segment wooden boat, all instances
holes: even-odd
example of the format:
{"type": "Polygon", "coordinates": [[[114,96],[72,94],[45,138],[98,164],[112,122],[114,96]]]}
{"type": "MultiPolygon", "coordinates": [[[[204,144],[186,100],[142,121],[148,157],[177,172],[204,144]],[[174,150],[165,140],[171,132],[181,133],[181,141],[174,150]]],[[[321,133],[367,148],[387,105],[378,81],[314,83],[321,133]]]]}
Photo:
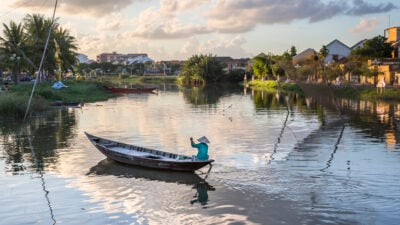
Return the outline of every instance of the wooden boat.
{"type": "Polygon", "coordinates": [[[147,88],[138,88],[140,87],[134,88],[129,88],[115,87],[107,86],[103,85],[103,87],[113,93],[155,93],[152,91],[154,91],[158,88],[153,87],[147,88]]]}
{"type": "Polygon", "coordinates": [[[192,158],[192,157],[165,152],[148,148],[141,147],[133,145],[127,144],[95,136],[85,132],[86,135],[93,145],[101,152],[107,157],[119,162],[137,166],[149,167],[150,168],[166,170],[181,171],[192,172],[212,163],[215,160],[197,160],[192,158]]]}

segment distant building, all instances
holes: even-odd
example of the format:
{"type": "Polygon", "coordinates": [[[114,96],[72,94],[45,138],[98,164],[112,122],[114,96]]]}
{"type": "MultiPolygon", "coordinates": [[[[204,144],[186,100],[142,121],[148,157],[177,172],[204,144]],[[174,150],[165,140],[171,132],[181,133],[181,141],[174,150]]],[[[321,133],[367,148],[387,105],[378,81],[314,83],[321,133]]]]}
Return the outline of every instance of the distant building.
{"type": "Polygon", "coordinates": [[[368,61],[369,66],[378,70],[380,74],[378,76],[377,80],[374,80],[374,83],[383,79],[389,84],[398,85],[400,84],[400,59],[399,55],[400,41],[400,27],[391,27],[384,30],[386,41],[391,44],[394,48],[392,54],[392,58],[372,59],[368,61]]]}
{"type": "Polygon", "coordinates": [[[246,71],[248,70],[248,64],[249,60],[248,58],[234,59],[231,57],[216,57],[216,60],[222,62],[225,66],[224,71],[229,72],[237,70],[241,70],[246,71]]]}
{"type": "Polygon", "coordinates": [[[314,60],[314,57],[317,56],[317,52],[313,49],[311,48],[309,48],[298,54],[292,58],[292,62],[294,66],[300,66],[310,60],[314,60]]]}
{"type": "Polygon", "coordinates": [[[87,55],[83,54],[77,54],[76,58],[79,63],[85,63],[89,64],[93,62],[93,60],[90,60],[87,55]]]}
{"type": "Polygon", "coordinates": [[[387,38],[387,42],[393,44],[391,45],[395,48],[394,49],[392,53],[392,58],[400,58],[399,54],[400,46],[400,27],[390,27],[385,30],[385,37],[387,38]]]}
{"type": "Polygon", "coordinates": [[[336,39],[326,45],[326,47],[328,50],[328,54],[325,59],[325,63],[329,64],[330,63],[337,62],[344,58],[349,56],[351,51],[351,48],[347,46],[347,45],[336,39]]]}
{"type": "Polygon", "coordinates": [[[129,62],[138,57],[144,57],[148,58],[148,56],[146,53],[128,54],[122,54],[115,52],[111,53],[103,53],[99,55],[97,55],[97,62],[100,63],[106,63],[104,62],[121,65],[125,65],[129,64],[129,62]]]}
{"type": "Polygon", "coordinates": [[[356,49],[362,48],[364,44],[367,40],[368,39],[364,39],[360,41],[355,44],[351,47],[350,46],[351,51],[355,50],[356,49]]]}

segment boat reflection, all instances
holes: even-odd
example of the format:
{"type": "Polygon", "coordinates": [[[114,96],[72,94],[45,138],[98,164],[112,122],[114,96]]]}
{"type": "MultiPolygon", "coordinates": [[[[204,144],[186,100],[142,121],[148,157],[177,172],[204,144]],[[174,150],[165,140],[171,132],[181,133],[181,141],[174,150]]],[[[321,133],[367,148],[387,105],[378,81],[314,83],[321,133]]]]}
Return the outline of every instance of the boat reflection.
{"type": "Polygon", "coordinates": [[[216,189],[206,181],[209,171],[205,174],[200,175],[195,173],[185,172],[167,171],[151,169],[127,165],[117,162],[111,159],[107,158],[97,163],[99,164],[93,166],[90,170],[86,175],[93,176],[115,176],[121,178],[128,178],[143,179],[151,181],[156,181],[168,183],[173,183],[190,186],[197,191],[193,198],[190,202],[192,205],[196,203],[200,204],[205,208],[208,202],[208,191],[215,191],[216,189]]]}

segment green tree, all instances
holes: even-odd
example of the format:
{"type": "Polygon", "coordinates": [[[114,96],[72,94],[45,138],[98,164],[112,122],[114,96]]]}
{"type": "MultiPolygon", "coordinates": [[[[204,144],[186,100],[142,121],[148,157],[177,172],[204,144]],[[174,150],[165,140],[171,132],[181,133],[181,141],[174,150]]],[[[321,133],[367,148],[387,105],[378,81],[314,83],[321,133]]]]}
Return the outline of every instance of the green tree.
{"type": "Polygon", "coordinates": [[[272,74],[272,66],[273,62],[270,56],[264,55],[265,54],[261,54],[253,58],[254,63],[252,67],[254,74],[256,77],[262,80],[266,79],[265,78],[268,74],[272,74]]]}
{"type": "Polygon", "coordinates": [[[20,62],[15,61],[21,59],[20,52],[24,50],[25,46],[26,36],[23,30],[22,24],[16,24],[15,22],[11,21],[8,26],[5,24],[3,24],[4,29],[3,34],[0,38],[1,43],[0,48],[3,54],[5,59],[11,60],[12,65],[8,65],[13,67],[14,81],[17,85],[19,81],[19,71],[18,73],[19,68],[17,68],[20,62]]]}
{"type": "Polygon", "coordinates": [[[183,84],[204,84],[210,82],[215,82],[223,78],[224,74],[223,70],[223,66],[220,61],[217,60],[215,56],[210,55],[206,55],[200,54],[202,55],[194,55],[187,60],[182,66],[182,70],[179,75],[179,82],[183,84]]]}
{"type": "Polygon", "coordinates": [[[292,56],[292,57],[297,55],[297,50],[295,46],[291,46],[290,52],[290,56],[292,56]]]}
{"type": "MultiPolygon", "coordinates": [[[[62,29],[56,21],[54,22],[50,19],[46,19],[44,16],[37,14],[28,15],[24,17],[22,24],[16,24],[15,22],[11,21],[9,26],[3,24],[4,28],[3,32],[4,34],[0,40],[0,50],[3,59],[8,59],[4,61],[9,61],[11,56],[14,59],[20,59],[17,65],[27,69],[33,74],[38,68],[40,64],[49,32],[51,33],[42,68],[44,70],[39,72],[47,71],[51,75],[53,75],[55,69],[59,69],[60,71],[65,71],[72,68],[76,61],[76,53],[77,47],[74,37],[70,36],[67,30],[62,29]]],[[[16,82],[18,82],[18,78],[15,76],[16,82]]],[[[7,67],[11,67],[9,64],[7,67]]]]}
{"type": "Polygon", "coordinates": [[[62,72],[65,72],[72,69],[73,65],[77,64],[76,52],[78,48],[76,44],[76,41],[74,37],[70,35],[68,30],[58,27],[54,32],[54,37],[56,48],[58,51],[54,52],[57,53],[60,61],[61,61],[61,68],[62,72]]]}
{"type": "Polygon", "coordinates": [[[325,66],[325,60],[329,53],[329,50],[324,44],[319,51],[318,56],[318,62],[320,66],[320,70],[322,71],[322,76],[324,80],[329,80],[330,78],[328,77],[324,77],[326,76],[325,71],[326,73],[325,66]]]}
{"type": "Polygon", "coordinates": [[[354,56],[362,58],[386,58],[391,57],[391,55],[393,48],[390,43],[387,43],[386,40],[387,38],[383,36],[379,35],[375,37],[366,41],[362,47],[356,49],[351,52],[351,55],[354,56]]]}
{"type": "MultiPolygon", "coordinates": [[[[51,19],[45,19],[43,15],[36,14],[28,15],[23,19],[24,23],[24,28],[28,34],[27,45],[28,46],[26,54],[32,61],[36,65],[40,65],[46,42],[49,30],[59,25],[56,22],[53,26],[51,19]]],[[[42,67],[44,71],[48,71],[52,75],[56,69],[55,54],[55,44],[53,41],[49,41],[48,47],[45,56],[42,67]]],[[[53,31],[49,40],[54,40],[53,31]]]]}

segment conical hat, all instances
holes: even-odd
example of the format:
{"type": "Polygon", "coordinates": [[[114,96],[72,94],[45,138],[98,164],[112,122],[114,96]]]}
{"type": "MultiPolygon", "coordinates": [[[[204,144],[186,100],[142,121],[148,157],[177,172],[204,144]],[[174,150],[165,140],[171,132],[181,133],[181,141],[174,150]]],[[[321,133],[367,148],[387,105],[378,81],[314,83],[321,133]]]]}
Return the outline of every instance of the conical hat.
{"type": "Polygon", "coordinates": [[[208,139],[204,136],[202,138],[201,136],[198,140],[199,142],[204,143],[210,143],[208,139]]]}

